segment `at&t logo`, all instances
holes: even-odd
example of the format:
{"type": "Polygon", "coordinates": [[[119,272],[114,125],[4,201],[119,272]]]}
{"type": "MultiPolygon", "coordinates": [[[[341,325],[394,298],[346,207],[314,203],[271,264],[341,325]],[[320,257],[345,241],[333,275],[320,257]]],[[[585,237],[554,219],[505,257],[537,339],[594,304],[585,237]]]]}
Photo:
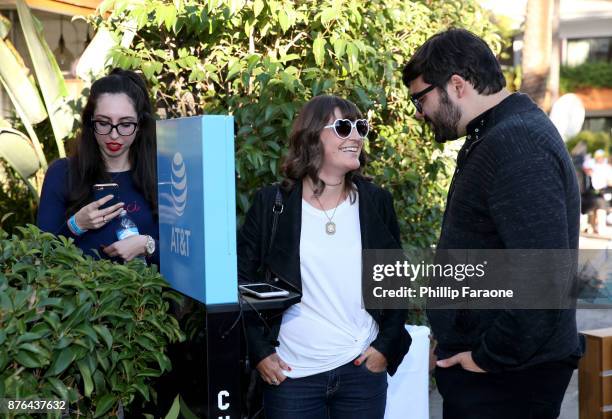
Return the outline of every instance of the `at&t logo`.
{"type": "Polygon", "coordinates": [[[180,152],[176,152],[172,160],[171,192],[174,208],[178,216],[182,216],[186,207],[187,197],[187,180],[185,163],[180,152]]]}

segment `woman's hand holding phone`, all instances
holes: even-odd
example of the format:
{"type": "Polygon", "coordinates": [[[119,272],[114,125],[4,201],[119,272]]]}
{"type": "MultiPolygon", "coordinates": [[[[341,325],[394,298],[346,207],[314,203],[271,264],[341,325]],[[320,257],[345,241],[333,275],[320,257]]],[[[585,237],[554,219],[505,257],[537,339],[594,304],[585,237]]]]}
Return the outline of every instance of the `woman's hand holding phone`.
{"type": "Polygon", "coordinates": [[[102,205],[113,199],[113,195],[107,195],[107,196],[92,202],[79,210],[75,215],[75,220],[77,224],[81,229],[88,230],[98,229],[119,215],[123,209],[124,203],[120,202],[107,208],[99,209],[102,205]]]}

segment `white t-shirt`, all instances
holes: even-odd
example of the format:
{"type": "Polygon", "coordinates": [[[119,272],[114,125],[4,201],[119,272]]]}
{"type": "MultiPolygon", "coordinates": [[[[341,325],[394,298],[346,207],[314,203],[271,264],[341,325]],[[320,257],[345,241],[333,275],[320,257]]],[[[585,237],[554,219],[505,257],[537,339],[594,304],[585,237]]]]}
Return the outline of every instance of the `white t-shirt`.
{"type": "MultiPolygon", "coordinates": [[[[294,378],[308,376],[327,371],[347,363],[360,355],[378,335],[378,325],[363,307],[361,288],[361,238],[358,199],[353,205],[348,199],[339,205],[332,220],[336,225],[336,232],[333,236],[326,233],[325,226],[328,220],[323,212],[302,200],[302,224],[300,242],[300,263],[303,295],[300,303],[291,306],[283,315],[279,336],[280,345],[277,349],[278,354],[293,370],[284,372],[286,376],[294,378]]],[[[333,209],[326,212],[330,217],[333,209]]]]}

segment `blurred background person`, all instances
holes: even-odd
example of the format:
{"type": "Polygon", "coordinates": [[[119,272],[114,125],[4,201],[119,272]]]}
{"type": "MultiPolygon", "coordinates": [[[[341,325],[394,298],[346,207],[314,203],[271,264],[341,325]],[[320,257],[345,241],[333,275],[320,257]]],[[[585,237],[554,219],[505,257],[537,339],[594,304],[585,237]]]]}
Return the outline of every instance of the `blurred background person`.
{"type": "Polygon", "coordinates": [[[593,158],[585,159],[583,166],[584,173],[589,179],[589,186],[586,198],[587,209],[589,217],[589,222],[594,234],[605,234],[607,230],[606,222],[610,199],[610,187],[612,184],[612,167],[609,162],[604,150],[598,149],[594,154],[593,158]]]}

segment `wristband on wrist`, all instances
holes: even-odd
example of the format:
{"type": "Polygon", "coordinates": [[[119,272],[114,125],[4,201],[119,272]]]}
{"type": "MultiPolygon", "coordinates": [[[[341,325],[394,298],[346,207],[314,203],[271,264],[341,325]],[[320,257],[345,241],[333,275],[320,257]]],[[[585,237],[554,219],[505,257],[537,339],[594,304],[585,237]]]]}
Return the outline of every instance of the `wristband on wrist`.
{"type": "Polygon", "coordinates": [[[72,215],[68,220],[67,224],[71,232],[76,235],[79,236],[83,234],[88,230],[84,229],[81,229],[76,222],[75,215],[72,215]]]}

